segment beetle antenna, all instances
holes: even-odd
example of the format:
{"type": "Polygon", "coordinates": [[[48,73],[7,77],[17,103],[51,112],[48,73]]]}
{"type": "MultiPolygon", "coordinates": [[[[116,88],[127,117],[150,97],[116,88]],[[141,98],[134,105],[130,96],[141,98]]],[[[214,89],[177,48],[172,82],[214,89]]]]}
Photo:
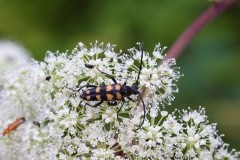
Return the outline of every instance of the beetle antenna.
{"type": "Polygon", "coordinates": [[[144,123],[146,116],[146,109],[145,104],[142,97],[140,93],[139,92],[139,96],[142,102],[144,112],[143,119],[141,123],[137,129],[134,131],[136,131],[141,128],[144,123]]]}
{"type": "Polygon", "coordinates": [[[123,85],[124,86],[125,86],[129,77],[128,73],[125,81],[123,85]]]}
{"type": "Polygon", "coordinates": [[[140,63],[138,76],[136,82],[137,87],[139,84],[139,80],[142,68],[143,59],[144,47],[144,43],[142,43],[144,42],[140,43],[140,48],[142,53],[141,54],[141,58],[140,63]]]}

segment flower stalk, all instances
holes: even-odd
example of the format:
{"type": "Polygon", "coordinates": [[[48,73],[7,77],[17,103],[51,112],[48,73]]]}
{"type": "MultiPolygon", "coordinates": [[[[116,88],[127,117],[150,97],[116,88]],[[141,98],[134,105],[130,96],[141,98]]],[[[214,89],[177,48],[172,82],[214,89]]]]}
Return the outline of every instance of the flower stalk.
{"type": "Polygon", "coordinates": [[[166,57],[164,58],[167,59],[173,58],[177,59],[183,51],[188,44],[197,33],[208,23],[218,16],[223,12],[232,6],[238,1],[236,0],[220,0],[218,1],[213,3],[213,5],[211,6],[198,17],[179,37],[171,47],[168,52],[166,57]]]}

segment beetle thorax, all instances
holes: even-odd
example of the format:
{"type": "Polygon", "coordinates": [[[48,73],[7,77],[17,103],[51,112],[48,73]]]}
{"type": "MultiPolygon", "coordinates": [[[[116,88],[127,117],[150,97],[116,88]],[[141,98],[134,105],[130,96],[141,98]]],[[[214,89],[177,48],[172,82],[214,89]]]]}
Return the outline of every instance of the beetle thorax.
{"type": "Polygon", "coordinates": [[[139,93],[138,88],[137,86],[133,85],[134,86],[129,87],[131,86],[122,86],[122,93],[126,96],[128,96],[126,97],[133,95],[131,94],[137,95],[139,93]]]}

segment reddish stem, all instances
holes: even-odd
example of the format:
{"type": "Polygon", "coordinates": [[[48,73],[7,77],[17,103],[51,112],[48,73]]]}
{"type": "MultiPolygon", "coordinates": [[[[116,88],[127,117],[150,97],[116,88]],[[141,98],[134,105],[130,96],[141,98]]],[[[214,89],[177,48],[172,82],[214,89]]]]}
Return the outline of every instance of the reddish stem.
{"type": "Polygon", "coordinates": [[[222,0],[216,3],[215,3],[210,7],[201,15],[187,28],[185,32],[184,31],[172,46],[168,52],[167,57],[166,55],[165,59],[171,58],[175,58],[175,60],[179,56],[190,41],[205,25],[221,13],[228,8],[233,5],[236,1],[237,0],[222,0]]]}

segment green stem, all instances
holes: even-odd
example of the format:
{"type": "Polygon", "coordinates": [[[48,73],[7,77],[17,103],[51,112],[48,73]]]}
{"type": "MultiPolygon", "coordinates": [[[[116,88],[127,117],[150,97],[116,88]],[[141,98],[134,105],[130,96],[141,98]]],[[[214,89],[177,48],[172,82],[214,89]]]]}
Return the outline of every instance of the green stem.
{"type": "Polygon", "coordinates": [[[174,58],[178,58],[182,52],[186,47],[195,35],[196,36],[199,31],[208,23],[223,12],[224,11],[233,5],[238,0],[220,0],[220,1],[215,3],[199,16],[180,36],[175,42],[172,46],[168,52],[167,57],[166,55],[165,59],[174,58]]]}

